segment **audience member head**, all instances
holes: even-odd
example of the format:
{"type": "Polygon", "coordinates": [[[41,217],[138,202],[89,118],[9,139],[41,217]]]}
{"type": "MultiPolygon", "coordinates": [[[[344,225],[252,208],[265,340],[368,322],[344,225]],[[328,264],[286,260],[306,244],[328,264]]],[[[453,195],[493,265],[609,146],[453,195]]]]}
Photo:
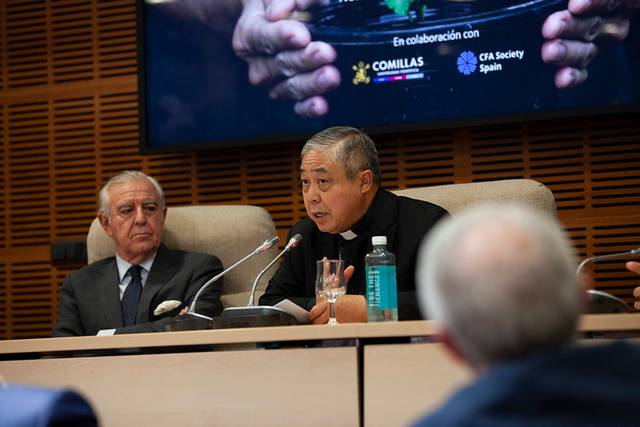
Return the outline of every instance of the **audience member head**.
{"type": "Polygon", "coordinates": [[[344,126],[329,128],[318,133],[306,142],[301,152],[301,176],[303,197],[307,213],[322,232],[337,233],[349,230],[364,214],[370,205],[381,182],[381,175],[377,152],[374,142],[360,130],[344,126]]]}
{"type": "Polygon", "coordinates": [[[572,340],[581,306],[581,288],[575,275],[576,265],[574,253],[558,222],[549,217],[520,206],[506,205],[478,205],[440,222],[424,239],[418,258],[417,279],[420,305],[425,315],[440,324],[445,344],[479,372],[503,361],[527,356],[537,352],[565,345],[572,340]]]}
{"type": "Polygon", "coordinates": [[[98,217],[102,226],[107,234],[115,241],[117,254],[127,261],[133,264],[139,264],[151,256],[157,249],[161,242],[164,222],[165,210],[164,193],[158,182],[153,178],[139,171],[125,171],[107,180],[99,194],[99,204],[98,217]]]}

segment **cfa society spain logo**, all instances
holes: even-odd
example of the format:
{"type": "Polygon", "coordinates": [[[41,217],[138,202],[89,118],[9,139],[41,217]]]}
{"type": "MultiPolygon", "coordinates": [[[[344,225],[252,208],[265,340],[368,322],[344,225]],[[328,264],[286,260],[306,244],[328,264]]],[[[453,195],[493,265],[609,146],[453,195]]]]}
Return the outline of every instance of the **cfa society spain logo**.
{"type": "Polygon", "coordinates": [[[367,75],[370,68],[370,64],[366,64],[361,61],[357,64],[352,66],[352,68],[355,74],[352,80],[353,84],[357,86],[357,85],[362,84],[369,84],[371,81],[371,77],[367,75]]]}
{"type": "Polygon", "coordinates": [[[478,64],[478,60],[475,54],[471,51],[463,51],[458,57],[456,62],[457,68],[460,73],[464,75],[470,75],[475,72],[478,64]]]}

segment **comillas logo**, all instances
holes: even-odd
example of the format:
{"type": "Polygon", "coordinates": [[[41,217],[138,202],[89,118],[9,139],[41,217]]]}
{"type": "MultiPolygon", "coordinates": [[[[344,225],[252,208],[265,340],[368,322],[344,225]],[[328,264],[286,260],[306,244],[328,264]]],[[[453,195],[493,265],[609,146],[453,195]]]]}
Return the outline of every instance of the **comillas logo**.
{"type": "Polygon", "coordinates": [[[357,64],[352,66],[352,70],[354,71],[354,76],[352,80],[353,84],[357,86],[357,85],[362,84],[370,84],[371,78],[367,73],[370,68],[370,64],[366,64],[361,61],[357,64]]]}
{"type": "Polygon", "coordinates": [[[405,58],[401,58],[386,60],[380,60],[372,62],[372,69],[376,72],[395,70],[401,70],[419,67],[422,67],[424,64],[424,60],[422,56],[417,57],[405,58]]]}

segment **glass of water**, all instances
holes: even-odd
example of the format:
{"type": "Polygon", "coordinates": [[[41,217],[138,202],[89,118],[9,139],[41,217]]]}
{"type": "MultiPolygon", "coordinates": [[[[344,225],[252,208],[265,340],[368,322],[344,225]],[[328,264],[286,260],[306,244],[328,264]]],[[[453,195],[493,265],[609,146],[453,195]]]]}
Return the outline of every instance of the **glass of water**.
{"type": "Polygon", "coordinates": [[[325,259],[317,261],[317,267],[316,280],[315,284],[317,295],[322,298],[326,298],[329,304],[330,314],[328,325],[337,325],[335,304],[338,297],[345,295],[346,291],[344,276],[344,260],[331,260],[325,259]]]}

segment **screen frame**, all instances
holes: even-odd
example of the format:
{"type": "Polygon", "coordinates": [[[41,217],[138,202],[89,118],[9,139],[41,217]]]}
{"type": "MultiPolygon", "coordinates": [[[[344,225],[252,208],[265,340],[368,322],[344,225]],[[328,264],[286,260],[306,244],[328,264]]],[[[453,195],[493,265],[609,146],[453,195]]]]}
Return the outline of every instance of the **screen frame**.
{"type": "MultiPolygon", "coordinates": [[[[141,154],[175,153],[184,152],[194,152],[236,149],[273,145],[303,143],[311,137],[314,133],[294,133],[272,136],[253,138],[241,138],[195,143],[180,143],[161,145],[154,145],[150,143],[148,136],[146,75],[147,76],[145,48],[145,25],[144,0],[136,0],[137,48],[137,71],[139,134],[138,146],[141,154]]],[[[443,130],[454,131],[458,129],[466,128],[516,124],[520,123],[552,121],[565,118],[572,119],[591,116],[610,115],[640,112],[640,100],[636,103],[628,105],[613,105],[598,107],[588,107],[555,111],[516,113],[492,115],[484,117],[470,117],[450,119],[444,119],[427,122],[407,124],[399,124],[365,127],[359,128],[373,138],[397,134],[411,133],[443,130]]],[[[634,17],[630,26],[634,27],[633,21],[640,25],[640,17],[634,17]]],[[[334,125],[349,125],[349,123],[337,123],[334,125]]]]}

